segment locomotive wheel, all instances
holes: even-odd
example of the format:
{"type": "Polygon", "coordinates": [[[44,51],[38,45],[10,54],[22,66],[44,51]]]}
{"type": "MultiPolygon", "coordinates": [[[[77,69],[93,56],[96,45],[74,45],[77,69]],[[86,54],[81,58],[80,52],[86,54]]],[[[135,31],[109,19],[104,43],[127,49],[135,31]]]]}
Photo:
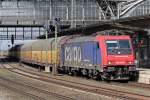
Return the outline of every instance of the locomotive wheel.
{"type": "Polygon", "coordinates": [[[75,70],[72,71],[73,76],[77,76],[77,71],[75,70]]]}
{"type": "Polygon", "coordinates": [[[87,70],[86,69],[82,69],[82,74],[83,76],[87,76],[87,70]]]}
{"type": "Polygon", "coordinates": [[[91,69],[90,68],[88,72],[89,78],[93,78],[93,70],[91,69]]]}

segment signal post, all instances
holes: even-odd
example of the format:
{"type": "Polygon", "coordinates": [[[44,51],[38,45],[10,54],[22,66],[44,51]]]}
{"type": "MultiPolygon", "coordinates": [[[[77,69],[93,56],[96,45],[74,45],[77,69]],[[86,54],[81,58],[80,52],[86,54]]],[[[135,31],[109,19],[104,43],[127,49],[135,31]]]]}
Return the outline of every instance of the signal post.
{"type": "MultiPolygon", "coordinates": [[[[47,50],[45,50],[46,54],[46,58],[45,67],[45,72],[50,72],[50,66],[48,66],[48,50],[47,45],[45,49],[47,50]]],[[[45,35],[46,43],[49,43],[47,42],[48,38],[48,29],[49,24],[47,22],[48,25],[46,26],[45,27],[45,35]]]]}
{"type": "Polygon", "coordinates": [[[53,75],[57,75],[57,68],[58,54],[58,49],[57,36],[58,30],[58,26],[60,19],[61,18],[55,18],[55,54],[56,58],[55,56],[55,62],[53,68],[53,75]]]}

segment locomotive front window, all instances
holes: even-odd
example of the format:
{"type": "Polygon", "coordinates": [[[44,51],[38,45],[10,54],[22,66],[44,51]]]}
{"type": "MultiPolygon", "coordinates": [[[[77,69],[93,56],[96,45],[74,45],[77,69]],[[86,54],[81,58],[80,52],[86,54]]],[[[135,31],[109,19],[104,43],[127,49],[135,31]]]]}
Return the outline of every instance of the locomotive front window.
{"type": "Polygon", "coordinates": [[[107,47],[109,49],[113,49],[118,48],[118,43],[117,42],[119,41],[106,41],[107,47]]]}
{"type": "Polygon", "coordinates": [[[129,41],[127,40],[119,40],[119,44],[120,48],[130,48],[129,41]]]}
{"type": "Polygon", "coordinates": [[[129,40],[106,40],[107,54],[110,55],[123,54],[131,54],[131,50],[129,40]]]}

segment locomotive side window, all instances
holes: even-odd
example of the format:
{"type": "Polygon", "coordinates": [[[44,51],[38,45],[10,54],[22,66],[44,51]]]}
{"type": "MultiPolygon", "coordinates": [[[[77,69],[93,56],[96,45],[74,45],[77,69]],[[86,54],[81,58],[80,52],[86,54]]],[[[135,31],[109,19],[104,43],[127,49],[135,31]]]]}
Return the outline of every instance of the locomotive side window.
{"type": "Polygon", "coordinates": [[[99,42],[97,42],[97,49],[99,49],[99,42]]]}

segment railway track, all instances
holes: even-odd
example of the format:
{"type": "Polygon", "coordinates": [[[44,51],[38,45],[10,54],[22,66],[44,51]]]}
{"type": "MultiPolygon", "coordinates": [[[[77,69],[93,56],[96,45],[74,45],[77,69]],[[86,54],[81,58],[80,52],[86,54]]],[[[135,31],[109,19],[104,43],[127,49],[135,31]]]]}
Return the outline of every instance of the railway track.
{"type": "Polygon", "coordinates": [[[11,66],[15,69],[14,70],[10,69],[9,71],[14,72],[14,73],[22,75],[28,77],[40,80],[47,82],[48,82],[60,85],[67,87],[76,89],[88,92],[93,93],[104,95],[111,97],[123,99],[130,100],[149,100],[150,98],[150,96],[147,96],[134,93],[121,91],[113,89],[101,87],[102,86],[93,86],[82,83],[74,82],[61,79],[59,79],[52,77],[47,77],[43,75],[40,75],[35,73],[20,69],[20,68],[13,67],[12,65],[8,65],[11,66]],[[28,74],[26,74],[24,73],[30,73],[28,74]],[[31,74],[33,74],[31,75],[28,75],[31,74]],[[20,71],[17,71],[18,70],[20,71]],[[33,76],[32,75],[33,75],[35,75],[33,76]]]}
{"type": "MultiPolygon", "coordinates": [[[[130,82],[126,83],[122,83],[121,87],[123,85],[125,85],[131,87],[139,88],[146,89],[150,90],[150,84],[139,83],[135,82],[130,82]]],[[[38,75],[42,76],[43,75],[39,74],[29,71],[21,69],[23,68],[14,67],[17,69],[25,72],[30,73],[34,75],[38,75]]],[[[119,85],[121,85],[116,82],[107,83],[109,82],[107,82],[103,82],[106,84],[119,85]]],[[[67,80],[60,79],[59,80],[65,81],[67,80]]],[[[51,78],[57,79],[58,78],[50,77],[51,78]]],[[[11,64],[10,66],[12,66],[11,64]]],[[[45,76],[44,75],[44,77],[45,77],[45,76]]]]}
{"type": "Polygon", "coordinates": [[[17,84],[12,82],[10,83],[11,82],[7,80],[0,77],[0,85],[11,90],[19,93],[27,96],[37,100],[47,100],[44,98],[39,96],[32,93],[27,92],[23,91],[19,88],[17,88],[19,87],[14,84],[17,84]]]}
{"type": "Polygon", "coordinates": [[[16,88],[17,87],[13,88],[15,86],[19,87],[18,86],[20,86],[24,88],[21,90],[26,90],[24,89],[27,88],[31,89],[32,91],[31,91],[32,93],[28,93],[23,91],[20,91],[21,89],[20,87],[19,90],[19,91],[23,93],[26,95],[27,93],[27,95],[35,98],[39,100],[48,100],[48,98],[45,98],[42,96],[46,95],[46,97],[50,95],[60,98],[64,100],[76,100],[70,97],[65,96],[52,92],[51,92],[47,90],[41,89],[30,84],[30,85],[26,83],[23,83],[18,81],[18,82],[8,79],[1,77],[0,76],[0,80],[2,80],[0,83],[1,84],[4,86],[7,86],[8,88],[8,85],[4,85],[4,83],[7,84],[9,84],[9,88],[12,88],[18,91],[16,88]],[[38,95],[33,94],[33,90],[37,92],[38,90],[38,95]],[[40,97],[39,95],[40,92],[40,97]],[[12,85],[13,87],[11,87],[12,85]]]}
{"type": "MultiPolygon", "coordinates": [[[[28,84],[22,81],[21,82],[19,81],[11,80],[6,78],[0,77],[0,85],[5,87],[9,89],[19,93],[30,97],[37,100],[48,100],[50,99],[46,97],[52,96],[58,98],[62,100],[77,100],[75,99],[74,98],[63,95],[53,92],[43,89],[37,87],[30,83],[31,84],[28,84]]],[[[12,70],[16,68],[8,67],[8,63],[7,66],[7,67],[3,64],[1,64],[2,68],[7,69],[12,72],[15,72],[10,70],[12,70]]]]}
{"type": "Polygon", "coordinates": [[[140,87],[141,88],[150,90],[150,84],[138,83],[133,82],[129,82],[128,85],[129,86],[136,87],[140,87]]]}

